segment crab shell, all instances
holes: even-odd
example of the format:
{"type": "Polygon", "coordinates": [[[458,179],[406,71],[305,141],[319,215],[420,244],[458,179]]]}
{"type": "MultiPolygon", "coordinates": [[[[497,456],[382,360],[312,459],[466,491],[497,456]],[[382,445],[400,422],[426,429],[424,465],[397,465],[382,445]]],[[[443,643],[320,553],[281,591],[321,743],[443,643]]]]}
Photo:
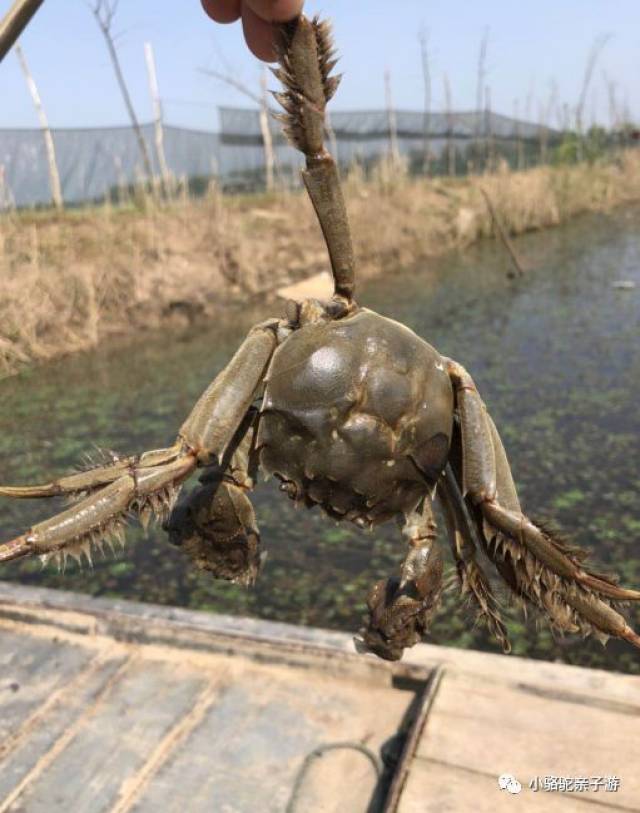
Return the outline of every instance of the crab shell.
{"type": "Polygon", "coordinates": [[[276,351],[267,374],[257,440],[262,468],[282,480],[282,489],[294,500],[310,506],[318,504],[334,519],[348,519],[363,527],[371,527],[397,515],[410,513],[436,482],[446,464],[453,424],[453,390],[442,359],[436,350],[402,324],[365,309],[359,309],[345,319],[311,322],[292,333],[276,351]]]}

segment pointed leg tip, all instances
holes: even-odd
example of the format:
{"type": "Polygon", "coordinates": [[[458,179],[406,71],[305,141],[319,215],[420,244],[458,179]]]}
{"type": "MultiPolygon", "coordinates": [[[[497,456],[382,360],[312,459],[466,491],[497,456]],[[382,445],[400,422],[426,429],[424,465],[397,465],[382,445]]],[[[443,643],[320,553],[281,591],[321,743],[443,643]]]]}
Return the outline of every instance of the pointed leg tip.
{"type": "Polygon", "coordinates": [[[6,543],[0,544],[0,563],[8,562],[34,553],[34,547],[32,543],[28,541],[27,537],[23,535],[6,543]]]}
{"type": "Polygon", "coordinates": [[[624,638],[630,643],[637,648],[640,649],[640,636],[629,626],[625,632],[624,638]]]}
{"type": "Polygon", "coordinates": [[[0,497],[6,497],[16,499],[24,499],[54,496],[60,492],[50,484],[37,486],[26,486],[22,487],[16,486],[0,486],[0,497]]]}

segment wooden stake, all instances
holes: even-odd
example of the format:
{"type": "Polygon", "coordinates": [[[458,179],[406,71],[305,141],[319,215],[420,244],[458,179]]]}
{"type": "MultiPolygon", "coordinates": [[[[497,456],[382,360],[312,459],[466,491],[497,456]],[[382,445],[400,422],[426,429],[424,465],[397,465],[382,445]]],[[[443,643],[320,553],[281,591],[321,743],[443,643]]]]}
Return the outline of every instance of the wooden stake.
{"type": "Polygon", "coordinates": [[[173,184],[171,174],[168,167],[164,150],[163,115],[162,106],[159,92],[153,48],[151,43],[147,42],[143,44],[148,76],[150,93],[152,101],[154,119],[155,139],[156,152],[165,194],[167,198],[171,197],[173,184]]]}
{"type": "Polygon", "coordinates": [[[422,29],[419,36],[421,51],[421,59],[424,87],[424,121],[423,130],[424,170],[425,174],[429,175],[430,155],[431,106],[431,76],[428,47],[428,35],[426,30],[422,29]]]}
{"type": "Polygon", "coordinates": [[[34,79],[30,72],[20,44],[15,44],[15,51],[22,70],[39,119],[46,149],[52,201],[58,210],[64,207],[59,174],[56,159],[54,143],[44,108],[34,79]]]}
{"type": "Polygon", "coordinates": [[[397,124],[396,113],[393,104],[391,84],[391,74],[388,68],[384,74],[386,106],[387,110],[389,134],[389,150],[392,162],[395,166],[400,163],[400,154],[398,145],[397,124]]]}
{"type": "Polygon", "coordinates": [[[262,137],[265,156],[265,178],[266,188],[268,192],[273,191],[275,184],[274,177],[275,159],[272,136],[269,121],[268,95],[267,74],[266,68],[261,72],[260,83],[261,90],[260,99],[260,126],[262,137]]]}
{"type": "Polygon", "coordinates": [[[447,122],[447,146],[448,168],[448,176],[456,176],[456,162],[455,147],[453,143],[453,123],[451,93],[450,83],[447,75],[445,72],[444,77],[445,109],[447,122]]]}

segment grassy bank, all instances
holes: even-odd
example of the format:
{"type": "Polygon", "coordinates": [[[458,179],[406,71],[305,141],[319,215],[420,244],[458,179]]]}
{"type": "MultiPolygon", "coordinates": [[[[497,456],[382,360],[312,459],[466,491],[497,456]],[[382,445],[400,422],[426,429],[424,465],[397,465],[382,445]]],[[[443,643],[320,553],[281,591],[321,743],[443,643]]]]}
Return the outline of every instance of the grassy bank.
{"type": "MultiPolygon", "coordinates": [[[[211,315],[223,304],[271,294],[276,288],[327,268],[326,252],[311,207],[303,193],[290,192],[271,197],[224,197],[214,189],[203,200],[182,199],[163,209],[146,202],[142,208],[118,209],[108,206],[60,214],[51,212],[6,214],[0,219],[0,376],[13,374],[22,365],[93,347],[103,338],[166,325],[186,324],[211,315]]],[[[557,225],[581,212],[602,210],[640,199],[640,155],[629,151],[614,163],[542,168],[459,179],[410,179],[382,167],[367,181],[356,171],[346,179],[345,189],[361,276],[375,275],[385,268],[405,267],[491,234],[494,229],[479,187],[488,191],[501,222],[511,234],[557,225]]]]}

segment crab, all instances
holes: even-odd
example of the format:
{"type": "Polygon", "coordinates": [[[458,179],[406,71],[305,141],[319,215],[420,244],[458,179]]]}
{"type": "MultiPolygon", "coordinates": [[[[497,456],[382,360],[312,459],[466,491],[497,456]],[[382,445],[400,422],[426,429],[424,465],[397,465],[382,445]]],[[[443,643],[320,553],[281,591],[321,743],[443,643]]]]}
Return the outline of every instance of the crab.
{"type": "Polygon", "coordinates": [[[336,164],[324,146],[325,107],[339,84],[329,24],[302,16],[282,28],[276,74],[285,91],[275,94],[285,111],[281,116],[288,139],[307,157],[303,178],[327,244],[335,291],[329,300],[288,301],[283,318],[271,318],[253,327],[231,360],[198,400],[172,446],[134,456],[113,456],[96,466],[40,486],[0,487],[1,496],[16,498],[67,496],[77,499],[68,509],[0,546],[0,562],[35,555],[64,564],[68,557],[87,557],[112,536],[122,540],[126,518],[136,513],[145,525],[153,513],[160,518],[171,539],[200,568],[239,584],[253,585],[263,562],[258,526],[248,496],[260,470],[279,479],[281,489],[294,503],[322,509],[332,520],[352,522],[365,530],[395,519],[402,528],[408,550],[396,576],[377,582],[367,595],[368,621],[355,640],[357,649],[394,661],[426,635],[442,592],[443,566],[434,517],[433,500],[440,503],[461,589],[507,652],[510,646],[493,585],[498,581],[521,605],[533,605],[558,631],[621,638],[640,649],[640,638],[619,611],[619,604],[640,600],[640,592],[620,587],[615,577],[595,572],[585,561],[587,554],[523,514],[502,441],[470,374],[457,362],[445,357],[406,326],[358,305],[354,297],[355,264],[349,227],[336,164]],[[177,503],[182,484],[200,468],[200,484],[177,503]]]}

